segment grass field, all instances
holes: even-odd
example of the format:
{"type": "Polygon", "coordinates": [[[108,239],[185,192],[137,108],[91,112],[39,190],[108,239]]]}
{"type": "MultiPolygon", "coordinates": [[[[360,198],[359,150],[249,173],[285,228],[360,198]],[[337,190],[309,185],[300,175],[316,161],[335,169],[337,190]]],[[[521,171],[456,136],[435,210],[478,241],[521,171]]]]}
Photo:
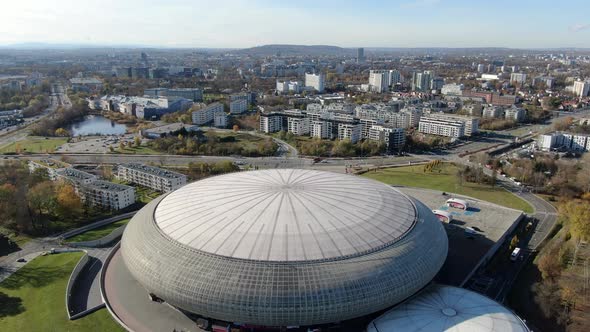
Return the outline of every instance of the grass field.
{"type": "Polygon", "coordinates": [[[20,247],[21,247],[29,241],[31,240],[31,237],[26,235],[26,234],[21,233],[17,235],[15,232],[2,226],[0,226],[0,234],[2,234],[6,235],[6,236],[20,247]]]}
{"type": "Polygon", "coordinates": [[[454,193],[469,196],[504,206],[524,211],[531,214],[533,211],[532,207],[525,201],[502,188],[473,183],[464,183],[460,185],[456,176],[457,167],[450,164],[445,164],[442,169],[441,174],[437,171],[424,173],[424,166],[422,165],[391,168],[365,173],[364,176],[389,184],[415,187],[431,189],[454,193]]]}
{"type": "Polygon", "coordinates": [[[83,332],[88,331],[124,331],[110,316],[106,309],[102,309],[83,318],[73,321],[68,321],[65,305],[65,290],[69,276],[83,253],[64,253],[54,255],[42,256],[32,261],[0,284],[0,331],[18,331],[22,332],[53,331],[83,332]]]}
{"type": "Polygon", "coordinates": [[[14,142],[4,147],[0,148],[0,153],[15,153],[18,147],[21,153],[41,153],[50,152],[54,151],[57,147],[62,145],[67,142],[67,138],[56,138],[34,137],[29,137],[25,139],[20,141],[14,142]]]}
{"type": "Polygon", "coordinates": [[[99,239],[109,234],[113,231],[119,227],[128,223],[130,219],[124,219],[114,223],[103,226],[83,233],[67,239],[67,242],[75,242],[90,241],[99,239]]]}

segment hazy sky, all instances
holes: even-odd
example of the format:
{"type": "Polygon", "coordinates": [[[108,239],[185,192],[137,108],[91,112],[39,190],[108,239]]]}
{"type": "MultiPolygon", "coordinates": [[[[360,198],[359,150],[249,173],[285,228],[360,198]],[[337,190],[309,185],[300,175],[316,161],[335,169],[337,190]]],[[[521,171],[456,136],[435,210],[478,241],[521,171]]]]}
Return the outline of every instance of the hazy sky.
{"type": "Polygon", "coordinates": [[[512,47],[590,47],[590,0],[487,0],[294,0],[290,1],[266,0],[2,0],[0,15],[0,44],[10,44],[23,42],[145,45],[176,47],[248,47],[266,44],[323,44],[347,47],[480,47],[487,46],[512,47]]]}

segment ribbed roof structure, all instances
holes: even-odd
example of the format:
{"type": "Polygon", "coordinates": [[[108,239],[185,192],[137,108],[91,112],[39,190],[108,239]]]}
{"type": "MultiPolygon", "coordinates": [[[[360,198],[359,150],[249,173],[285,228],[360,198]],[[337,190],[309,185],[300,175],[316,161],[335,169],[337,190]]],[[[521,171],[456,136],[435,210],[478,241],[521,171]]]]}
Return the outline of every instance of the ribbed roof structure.
{"type": "Polygon", "coordinates": [[[415,207],[409,198],[392,187],[363,178],[310,170],[289,169],[258,172],[244,172],[214,177],[186,186],[167,196],[158,206],[155,213],[156,223],[164,233],[181,243],[208,253],[236,258],[267,261],[302,261],[328,259],[361,254],[390,244],[400,238],[413,226],[416,216],[415,207]]]}
{"type": "Polygon", "coordinates": [[[520,318],[500,304],[478,293],[466,289],[448,286],[433,285],[411,299],[392,309],[371,322],[367,330],[369,332],[391,332],[396,331],[419,332],[461,332],[465,331],[476,332],[528,332],[529,330],[520,318]]]}

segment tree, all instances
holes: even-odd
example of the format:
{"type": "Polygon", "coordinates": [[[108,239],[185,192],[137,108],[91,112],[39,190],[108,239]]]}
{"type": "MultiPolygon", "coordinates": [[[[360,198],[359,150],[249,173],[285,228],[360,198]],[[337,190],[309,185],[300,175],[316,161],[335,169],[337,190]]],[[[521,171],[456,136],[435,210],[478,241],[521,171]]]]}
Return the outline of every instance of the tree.
{"type": "Polygon", "coordinates": [[[66,137],[70,135],[70,134],[66,129],[62,128],[59,128],[55,130],[55,136],[64,137],[66,137]]]}
{"type": "Polygon", "coordinates": [[[518,246],[519,240],[517,236],[515,235],[511,240],[509,248],[509,250],[513,250],[518,246]]]}
{"type": "Polygon", "coordinates": [[[46,217],[54,214],[56,206],[55,192],[53,183],[49,181],[45,181],[38,184],[29,189],[28,193],[26,194],[28,207],[31,215],[31,220],[33,228],[37,229],[44,224],[46,217]]]}
{"type": "Polygon", "coordinates": [[[135,148],[136,147],[140,147],[141,145],[141,138],[139,136],[135,136],[134,139],[135,148]]]}
{"type": "Polygon", "coordinates": [[[119,144],[119,148],[122,152],[125,148],[125,144],[122,140],[119,144]]]}
{"type": "Polygon", "coordinates": [[[572,234],[582,240],[586,240],[590,239],[590,204],[584,203],[579,203],[575,201],[569,201],[565,203],[560,207],[561,214],[566,220],[566,221],[570,227],[572,234]]]}
{"type": "Polygon", "coordinates": [[[237,125],[233,125],[232,130],[235,132],[239,131],[239,126],[237,125]]]}
{"type": "Polygon", "coordinates": [[[57,202],[59,210],[60,215],[64,216],[69,217],[81,214],[83,209],[83,206],[80,198],[75,191],[74,187],[72,185],[65,183],[60,183],[57,188],[57,202]]]}
{"type": "Polygon", "coordinates": [[[542,274],[543,279],[553,282],[560,276],[561,272],[561,267],[559,261],[556,256],[555,250],[551,250],[543,255],[539,260],[538,267],[542,274]]]}

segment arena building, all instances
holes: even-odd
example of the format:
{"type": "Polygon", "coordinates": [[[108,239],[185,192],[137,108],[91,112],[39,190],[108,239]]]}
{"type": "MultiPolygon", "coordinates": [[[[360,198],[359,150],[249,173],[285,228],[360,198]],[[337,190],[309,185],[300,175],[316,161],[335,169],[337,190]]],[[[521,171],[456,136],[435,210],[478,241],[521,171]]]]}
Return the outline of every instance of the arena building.
{"type": "Polygon", "coordinates": [[[407,299],[429,284],[444,263],[448,249],[448,241],[443,226],[424,204],[385,184],[361,177],[319,171],[282,169],[242,172],[208,178],[185,186],[151,202],[134,216],[123,234],[120,250],[123,263],[133,278],[152,295],[183,311],[203,317],[234,323],[268,326],[310,326],[341,321],[367,315],[390,307],[407,299]]]}

